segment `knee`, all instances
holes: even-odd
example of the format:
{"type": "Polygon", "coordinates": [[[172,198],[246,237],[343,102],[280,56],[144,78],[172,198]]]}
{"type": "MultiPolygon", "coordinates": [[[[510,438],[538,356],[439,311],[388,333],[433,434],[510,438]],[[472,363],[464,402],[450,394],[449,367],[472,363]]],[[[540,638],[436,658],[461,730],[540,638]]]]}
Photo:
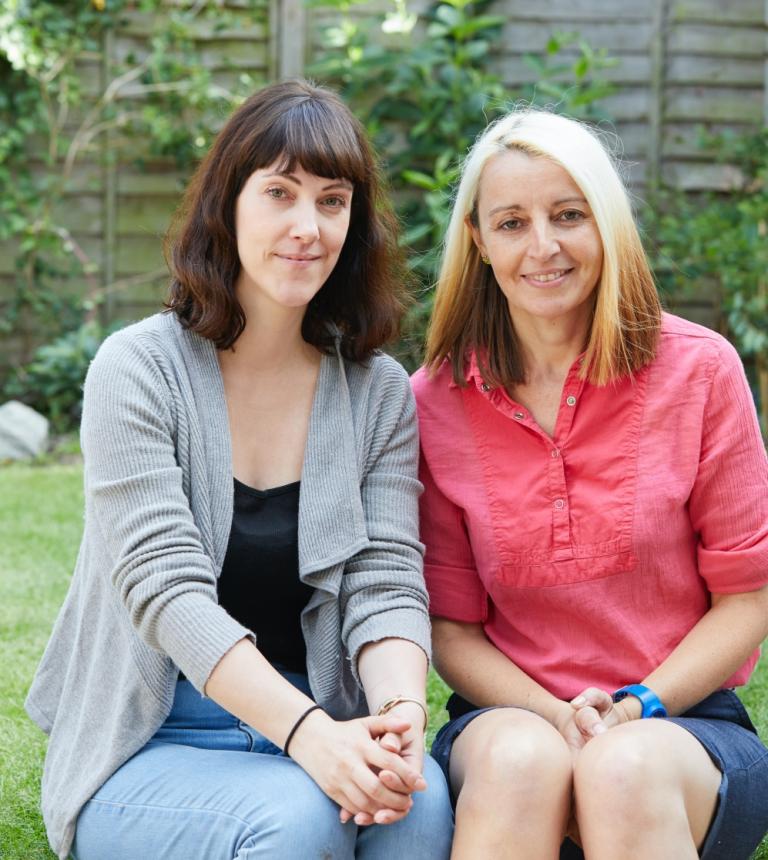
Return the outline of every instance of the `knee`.
{"type": "Polygon", "coordinates": [[[339,820],[339,808],[313,783],[297,797],[275,797],[265,821],[263,815],[250,827],[244,829],[243,838],[235,855],[236,860],[252,860],[278,857],[285,860],[334,860],[354,857],[355,827],[342,825],[339,820]]]}
{"type": "Polygon", "coordinates": [[[561,735],[542,719],[531,717],[530,719],[516,720],[506,724],[501,720],[490,726],[473,746],[466,768],[465,786],[475,791],[479,789],[501,800],[517,794],[535,803],[543,795],[550,795],[559,788],[570,788],[572,769],[570,754],[561,735]]]}
{"type": "Polygon", "coordinates": [[[563,776],[570,771],[570,764],[566,748],[560,736],[546,724],[540,725],[533,724],[524,726],[499,727],[488,736],[480,748],[475,765],[495,781],[505,782],[512,781],[523,784],[538,780],[563,776]]]}
{"type": "Polygon", "coordinates": [[[605,813],[609,810],[631,817],[646,813],[649,809],[658,804],[665,793],[666,771],[663,752],[642,725],[629,724],[611,730],[590,740],[577,757],[574,769],[574,787],[577,804],[581,809],[596,807],[605,813]]]}

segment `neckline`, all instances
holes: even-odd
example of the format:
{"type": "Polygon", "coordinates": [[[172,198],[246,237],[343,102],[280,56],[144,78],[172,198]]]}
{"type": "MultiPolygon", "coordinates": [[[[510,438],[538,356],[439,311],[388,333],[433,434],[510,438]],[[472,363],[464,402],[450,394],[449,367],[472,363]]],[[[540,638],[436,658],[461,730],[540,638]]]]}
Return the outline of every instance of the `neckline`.
{"type": "Polygon", "coordinates": [[[297,481],[282,485],[261,490],[250,486],[240,481],[235,476],[233,478],[235,489],[250,495],[260,498],[266,498],[285,494],[299,489],[301,481],[297,481]]]}

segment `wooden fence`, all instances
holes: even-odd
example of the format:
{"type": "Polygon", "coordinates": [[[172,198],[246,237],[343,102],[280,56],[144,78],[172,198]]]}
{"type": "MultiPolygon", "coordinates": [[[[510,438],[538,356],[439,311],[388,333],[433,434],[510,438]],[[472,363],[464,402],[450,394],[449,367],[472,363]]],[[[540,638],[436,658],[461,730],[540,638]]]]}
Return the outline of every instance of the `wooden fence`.
{"type": "MultiPolygon", "coordinates": [[[[525,53],[542,53],[553,31],[579,32],[593,48],[604,48],[619,62],[605,73],[618,90],[602,104],[623,144],[633,186],[642,195],[646,187],[661,184],[692,190],[728,189],[730,172],[697,146],[698,128],[745,130],[768,122],[768,0],[528,0],[495,0],[487,10],[508,19],[492,59],[512,94],[533,81],[534,72],[523,62],[525,53]]],[[[108,289],[102,311],[105,320],[137,318],[159,307],[166,279],[160,241],[185,179],[166,161],[149,162],[142,167],[96,159],[77,166],[60,215],[84,253],[96,264],[95,279],[108,289]]],[[[318,52],[318,32],[334,13],[316,7],[306,8],[302,0],[265,0],[263,23],[224,31],[200,30],[201,61],[222,81],[244,69],[258,82],[301,73],[318,52]]],[[[137,14],[126,28],[105,38],[101,55],[83,61],[84,82],[94,96],[108,77],[111,64],[131,51],[141,51],[150,23],[137,14]]],[[[7,297],[14,275],[15,247],[0,244],[0,302],[7,297]]],[[[27,341],[22,333],[5,345],[3,363],[20,355],[27,341]]],[[[349,14],[368,15],[392,6],[384,0],[353,7],[349,14]]],[[[424,11],[430,0],[408,0],[408,10],[424,11]]],[[[710,312],[705,301],[688,315],[705,319],[710,312]]],[[[239,0],[226,0],[226,5],[237,11],[239,0]]]]}
{"type": "MultiPolygon", "coordinates": [[[[538,0],[495,0],[486,11],[507,19],[492,61],[513,96],[535,81],[535,73],[524,61],[525,54],[544,54],[552,32],[578,33],[595,49],[603,49],[618,62],[602,74],[616,86],[616,93],[600,103],[623,143],[631,169],[630,180],[635,188],[661,183],[691,190],[728,188],[732,180],[727,169],[712,163],[712,158],[697,145],[698,128],[705,125],[712,133],[727,129],[742,130],[768,122],[768,2],[764,0],[538,0]]],[[[318,49],[317,33],[329,20],[329,14],[320,7],[309,10],[303,34],[294,33],[294,51],[312,59],[318,49]]],[[[388,4],[380,0],[351,10],[359,15],[369,15],[388,4]]],[[[422,11],[430,6],[429,0],[408,0],[408,10],[422,11]]]]}

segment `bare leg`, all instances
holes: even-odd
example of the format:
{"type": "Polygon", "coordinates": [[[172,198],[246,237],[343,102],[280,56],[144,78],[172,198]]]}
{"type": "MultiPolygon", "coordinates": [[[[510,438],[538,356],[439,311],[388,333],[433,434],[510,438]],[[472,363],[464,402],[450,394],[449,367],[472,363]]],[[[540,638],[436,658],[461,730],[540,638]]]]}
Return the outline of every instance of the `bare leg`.
{"type": "Polygon", "coordinates": [[[528,711],[506,708],[487,712],[474,719],[453,744],[450,769],[451,786],[458,797],[452,860],[476,860],[481,857],[499,860],[557,860],[570,808],[572,789],[572,762],[571,755],[561,735],[544,719],[528,711]]]}
{"type": "Polygon", "coordinates": [[[574,775],[576,812],[583,847],[588,860],[628,860],[653,858],[657,860],[695,860],[714,814],[721,775],[702,745],[686,730],[675,724],[660,720],[639,720],[618,726],[589,741],[577,758],[574,775]]]}

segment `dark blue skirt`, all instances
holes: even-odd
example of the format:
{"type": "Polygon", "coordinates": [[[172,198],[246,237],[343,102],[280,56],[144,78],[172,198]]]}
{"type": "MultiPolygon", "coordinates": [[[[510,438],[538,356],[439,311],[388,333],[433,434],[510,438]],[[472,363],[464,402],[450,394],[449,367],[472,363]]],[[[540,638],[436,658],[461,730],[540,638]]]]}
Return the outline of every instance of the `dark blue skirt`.
{"type": "MultiPolygon", "coordinates": [[[[700,853],[701,860],[747,860],[768,830],[768,749],[761,741],[744,706],[732,689],[717,691],[680,716],[666,718],[688,730],[704,747],[722,774],[716,812],[700,853]]],[[[448,767],[452,746],[456,738],[473,719],[490,708],[477,709],[454,693],[447,706],[451,720],[439,730],[432,747],[432,754],[448,778],[448,767]]],[[[583,860],[583,852],[573,843],[566,839],[561,850],[560,860],[583,860]]]]}

